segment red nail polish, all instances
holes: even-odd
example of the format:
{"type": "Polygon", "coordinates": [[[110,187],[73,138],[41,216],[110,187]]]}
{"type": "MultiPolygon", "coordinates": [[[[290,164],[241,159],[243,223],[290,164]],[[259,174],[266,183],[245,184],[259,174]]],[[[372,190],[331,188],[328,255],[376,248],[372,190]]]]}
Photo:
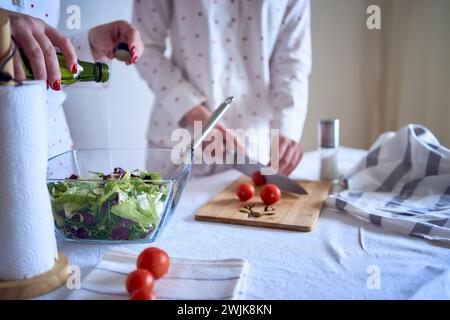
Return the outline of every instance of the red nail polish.
{"type": "Polygon", "coordinates": [[[135,65],[138,61],[138,57],[136,57],[133,59],[133,63],[135,63],[135,65]]]}
{"type": "Polygon", "coordinates": [[[78,72],[78,66],[76,63],[74,66],[73,64],[72,71],[73,74],[77,74],[78,72]]]}
{"type": "Polygon", "coordinates": [[[53,84],[52,88],[54,89],[52,90],[59,91],[60,91],[61,86],[61,82],[60,80],[56,80],[53,84]]]}
{"type": "Polygon", "coordinates": [[[136,48],[134,47],[131,48],[131,52],[133,55],[136,51],[136,48]]]}

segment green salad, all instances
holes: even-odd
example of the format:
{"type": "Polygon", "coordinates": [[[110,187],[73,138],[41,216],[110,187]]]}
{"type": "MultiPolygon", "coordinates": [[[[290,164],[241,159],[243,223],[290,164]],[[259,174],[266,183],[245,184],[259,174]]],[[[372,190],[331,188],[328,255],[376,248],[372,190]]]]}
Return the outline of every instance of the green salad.
{"type": "Polygon", "coordinates": [[[88,181],[80,179],[76,174],[63,181],[47,183],[52,200],[51,201],[53,214],[56,224],[66,237],[76,239],[117,240],[132,240],[145,238],[152,233],[158,224],[168,191],[164,185],[156,183],[161,179],[161,174],[142,171],[129,172],[117,167],[111,174],[95,173],[95,178],[88,181]]]}

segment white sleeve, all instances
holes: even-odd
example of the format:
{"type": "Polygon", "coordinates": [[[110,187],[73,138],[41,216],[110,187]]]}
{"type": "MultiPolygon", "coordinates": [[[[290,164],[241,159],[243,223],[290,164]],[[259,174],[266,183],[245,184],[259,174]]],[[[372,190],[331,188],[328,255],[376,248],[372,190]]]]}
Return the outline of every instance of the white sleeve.
{"type": "Polygon", "coordinates": [[[309,77],[311,70],[312,61],[310,11],[310,4],[309,0],[303,1],[298,1],[294,0],[288,5],[284,19],[272,57],[270,66],[271,74],[271,106],[275,109],[274,113],[274,128],[280,128],[280,134],[296,141],[300,141],[307,113],[309,84],[309,77]]]}
{"type": "Polygon", "coordinates": [[[134,0],[133,24],[139,29],[145,46],[145,50],[137,67],[141,76],[146,82],[163,105],[172,105],[177,107],[172,108],[171,112],[175,121],[179,122],[189,110],[205,101],[205,97],[184,77],[180,68],[169,59],[164,56],[166,48],[166,38],[170,23],[173,5],[172,1],[166,0],[134,0]]]}
{"type": "Polygon", "coordinates": [[[89,40],[89,31],[91,30],[88,30],[77,33],[70,37],[70,39],[77,55],[78,59],[84,61],[91,62],[95,62],[94,59],[91,48],[89,40]]]}

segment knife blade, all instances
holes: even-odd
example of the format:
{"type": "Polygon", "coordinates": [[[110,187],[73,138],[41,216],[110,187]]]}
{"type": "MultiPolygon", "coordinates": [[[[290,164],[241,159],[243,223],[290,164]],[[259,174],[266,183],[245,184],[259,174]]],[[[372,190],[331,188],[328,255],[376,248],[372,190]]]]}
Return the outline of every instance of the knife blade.
{"type": "MultiPolygon", "coordinates": [[[[282,190],[302,195],[307,195],[308,193],[301,185],[287,177],[279,173],[278,174],[270,175],[265,176],[267,183],[274,184],[278,186],[282,190]]],[[[244,163],[239,163],[235,160],[234,168],[237,170],[250,177],[256,172],[260,172],[262,168],[267,167],[259,163],[256,163],[247,156],[246,155],[244,163]]]]}

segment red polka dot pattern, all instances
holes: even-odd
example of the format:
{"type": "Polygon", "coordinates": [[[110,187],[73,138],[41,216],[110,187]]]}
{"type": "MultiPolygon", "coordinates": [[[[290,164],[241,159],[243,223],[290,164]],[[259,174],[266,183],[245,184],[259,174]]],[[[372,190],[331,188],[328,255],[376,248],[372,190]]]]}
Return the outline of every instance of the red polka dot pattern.
{"type": "MultiPolygon", "coordinates": [[[[295,67],[297,62],[291,57],[308,56],[302,52],[291,52],[291,47],[303,33],[297,30],[302,27],[298,22],[303,12],[303,2],[285,1],[294,4],[291,8],[283,1],[269,1],[263,6],[260,1],[211,0],[205,7],[198,2],[175,2],[170,18],[165,18],[164,14],[170,11],[163,1],[157,5],[141,0],[134,1],[140,4],[139,14],[146,17],[145,26],[141,28],[145,38],[151,39],[153,43],[147,46],[146,51],[151,53],[138,67],[150,86],[154,88],[158,103],[151,124],[161,130],[178,125],[178,113],[185,110],[187,106],[197,105],[203,102],[212,110],[229,95],[237,97],[236,106],[223,119],[228,125],[251,126],[276,126],[280,127],[280,123],[274,121],[273,116],[283,110],[285,101],[299,101],[297,92],[289,92],[290,88],[301,88],[292,82],[302,83],[307,81],[308,73],[295,67]],[[168,25],[171,29],[167,32],[172,36],[172,60],[168,61],[155,55],[155,51],[165,47],[162,36],[168,25]],[[155,15],[162,14],[162,18],[152,19],[155,15]],[[286,24],[290,24],[291,28],[286,28],[286,24]]],[[[162,138],[160,144],[171,143],[162,138]]],[[[163,133],[153,139],[158,142],[163,133]]],[[[302,108],[301,102],[295,102],[302,108]]],[[[171,135],[164,133],[165,138],[171,135]]],[[[142,22],[138,16],[137,22],[142,22]]]]}

